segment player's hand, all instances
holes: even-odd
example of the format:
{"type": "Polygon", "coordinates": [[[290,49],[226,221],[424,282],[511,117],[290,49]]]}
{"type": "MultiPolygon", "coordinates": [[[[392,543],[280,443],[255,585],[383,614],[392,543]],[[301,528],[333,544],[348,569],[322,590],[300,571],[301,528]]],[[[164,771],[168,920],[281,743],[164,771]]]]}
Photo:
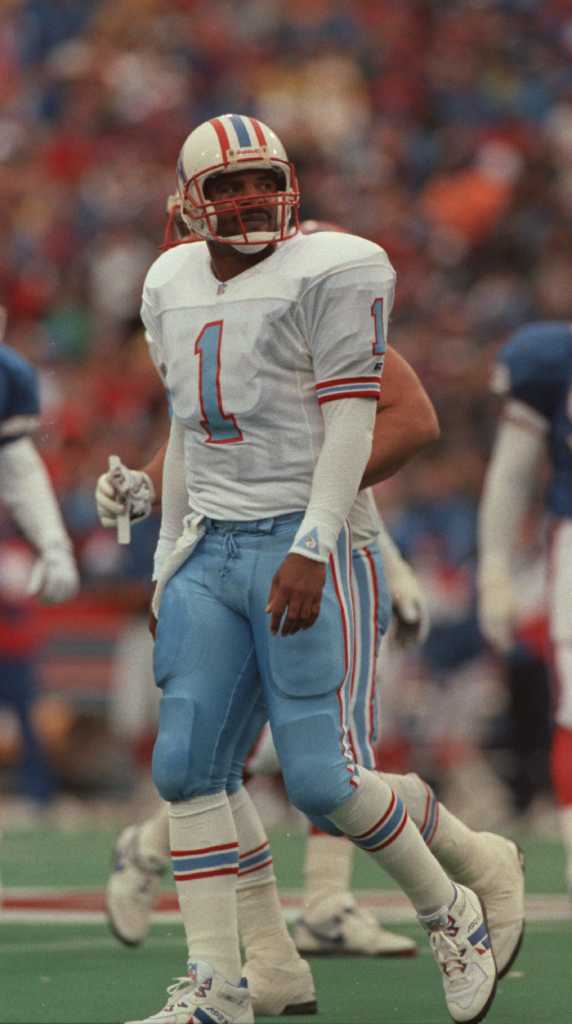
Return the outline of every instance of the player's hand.
{"type": "Polygon", "coordinates": [[[507,653],[514,646],[515,640],[516,608],[516,597],[510,573],[507,568],[495,567],[480,572],[478,580],[478,616],[481,632],[491,646],[501,653],[507,653]]]}
{"type": "Polygon", "coordinates": [[[80,579],[74,556],[71,549],[62,544],[46,549],[37,560],[33,567],[28,587],[28,594],[40,596],[46,603],[60,603],[71,599],[78,593],[80,585],[80,579]]]}
{"type": "Polygon", "coordinates": [[[314,624],[319,616],[322,594],[326,578],[326,564],[292,553],[286,557],[273,578],[266,610],[271,616],[270,629],[273,634],[285,636],[292,635],[302,629],[308,629],[314,624]]]}
{"type": "Polygon", "coordinates": [[[430,618],[427,603],[420,585],[411,567],[404,559],[400,559],[398,570],[394,569],[389,581],[393,612],[392,629],[393,637],[397,645],[404,648],[423,644],[427,638],[430,628],[430,618]]]}
{"type": "Polygon", "coordinates": [[[98,516],[102,525],[109,528],[116,528],[118,519],[125,513],[126,505],[129,510],[129,519],[133,522],[140,522],[150,514],[155,496],[154,486],[148,474],[142,471],[122,467],[122,477],[119,481],[114,471],[107,471],[98,478],[95,494],[98,516]]]}

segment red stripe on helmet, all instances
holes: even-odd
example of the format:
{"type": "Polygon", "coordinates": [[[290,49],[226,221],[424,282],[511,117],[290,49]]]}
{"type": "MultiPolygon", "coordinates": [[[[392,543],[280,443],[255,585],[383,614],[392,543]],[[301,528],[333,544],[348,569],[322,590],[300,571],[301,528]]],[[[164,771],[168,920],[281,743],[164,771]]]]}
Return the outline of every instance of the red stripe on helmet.
{"type": "Polygon", "coordinates": [[[223,162],[226,166],[228,163],[228,152],[230,148],[230,141],[223,122],[220,119],[216,118],[209,122],[215,130],[221,149],[223,162]]]}
{"type": "Polygon", "coordinates": [[[249,119],[254,129],[257,141],[260,146],[266,146],[267,142],[261,125],[255,118],[251,117],[249,119]]]}

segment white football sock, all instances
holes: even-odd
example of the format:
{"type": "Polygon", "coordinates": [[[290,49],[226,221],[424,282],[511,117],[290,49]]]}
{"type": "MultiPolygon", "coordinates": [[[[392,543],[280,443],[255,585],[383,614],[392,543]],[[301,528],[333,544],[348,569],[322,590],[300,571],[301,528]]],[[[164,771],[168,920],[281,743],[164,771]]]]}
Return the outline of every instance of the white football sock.
{"type": "Polygon", "coordinates": [[[356,792],[327,817],[360,847],[368,852],[395,880],[410,899],[418,913],[425,915],[434,913],[449,905],[455,897],[455,891],[452,883],[424,842],[417,827],[408,816],[405,806],[385,781],[373,772],[360,767],[360,782],[356,792]]]}
{"type": "Polygon", "coordinates": [[[139,827],[139,847],[141,855],[145,858],[159,859],[168,862],[170,854],[169,829],[169,808],[167,803],[163,802],[157,813],[143,822],[139,827]]]}
{"type": "Polygon", "coordinates": [[[437,800],[431,788],[416,774],[399,775],[382,773],[380,777],[386,781],[402,800],[425,841],[439,862],[455,881],[470,885],[475,875],[483,872],[482,853],[483,841],[479,834],[468,827],[437,800]]]}
{"type": "Polygon", "coordinates": [[[239,791],[231,795],[229,799],[239,843],[239,870],[237,882],[237,907],[239,934],[244,947],[246,960],[267,959],[279,964],[299,956],[286,926],[280,902],[268,838],[255,806],[246,789],[242,786],[239,791]]]}
{"type": "Polygon", "coordinates": [[[311,833],[307,836],[304,866],[304,910],[310,916],[326,901],[333,897],[346,894],[350,891],[354,846],[345,836],[337,837],[322,833],[311,833]]]}
{"type": "Polygon", "coordinates": [[[232,813],[225,792],[169,804],[169,815],[171,854],[179,904],[186,932],[189,961],[205,960],[233,984],[238,984],[241,977],[241,968],[236,909],[236,883],[238,868],[238,841],[232,813]]]}

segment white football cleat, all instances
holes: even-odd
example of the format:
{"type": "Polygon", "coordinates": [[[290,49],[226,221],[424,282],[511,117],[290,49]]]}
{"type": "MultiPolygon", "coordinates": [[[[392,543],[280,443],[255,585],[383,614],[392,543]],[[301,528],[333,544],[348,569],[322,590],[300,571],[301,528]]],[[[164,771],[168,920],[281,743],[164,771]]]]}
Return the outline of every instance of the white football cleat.
{"type": "Polygon", "coordinates": [[[163,1009],[152,1015],[126,1024],[254,1024],[254,1017],[246,978],[242,979],[239,985],[231,984],[203,960],[188,964],[188,975],[177,979],[167,990],[169,997],[163,1009]]]}
{"type": "Polygon", "coordinates": [[[135,826],[129,826],[120,833],[116,841],[113,852],[111,873],[105,890],[106,911],[110,927],[114,935],[123,943],[130,946],[136,946],[142,943],[148,934],[152,911],[160,890],[161,878],[166,869],[166,862],[160,858],[145,856],[141,854],[139,846],[139,829],[135,826]]]}
{"type": "Polygon", "coordinates": [[[306,1014],[311,1015],[317,1013],[317,1005],[314,981],[309,964],[300,957],[281,964],[259,959],[247,961],[242,970],[247,981],[255,1016],[286,1016],[306,1014]]]}
{"type": "Polygon", "coordinates": [[[504,977],[511,967],[521,948],[525,929],[524,880],[524,855],[515,842],[493,833],[483,832],[478,834],[482,841],[483,855],[479,862],[480,870],[475,866],[466,880],[483,904],[499,978],[504,977]]]}
{"type": "Polygon", "coordinates": [[[497,984],[497,970],[482,906],[476,894],[464,886],[456,884],[456,897],[448,910],[429,916],[418,915],[420,922],[428,932],[432,952],[440,969],[447,1008],[452,1019],[458,1024],[477,1024],[484,1019],[495,997],[497,984]]]}
{"type": "Polygon", "coordinates": [[[351,893],[326,899],[318,909],[298,920],[294,927],[293,938],[299,952],[304,956],[414,956],[418,949],[414,940],[384,929],[373,914],[360,908],[351,893]]]}

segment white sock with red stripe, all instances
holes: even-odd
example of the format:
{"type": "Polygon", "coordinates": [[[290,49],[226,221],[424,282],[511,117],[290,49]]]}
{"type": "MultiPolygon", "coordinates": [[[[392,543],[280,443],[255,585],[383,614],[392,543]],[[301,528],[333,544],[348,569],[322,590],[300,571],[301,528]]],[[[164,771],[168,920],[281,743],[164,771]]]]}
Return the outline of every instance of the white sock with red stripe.
{"type": "Polygon", "coordinates": [[[432,914],[449,905],[456,896],[453,884],[424,842],[418,829],[408,815],[404,804],[385,781],[372,771],[359,768],[360,783],[358,789],[340,807],[327,817],[361,848],[370,854],[400,886],[420,914],[432,914]]]}
{"type": "Polygon", "coordinates": [[[237,905],[239,934],[244,947],[246,960],[267,959],[279,964],[299,956],[286,926],[279,899],[269,842],[257,810],[246,789],[242,786],[239,791],[231,795],[229,799],[239,843],[239,870],[237,882],[237,905]]]}
{"type": "Polygon", "coordinates": [[[307,838],[304,865],[304,912],[311,915],[326,901],[335,896],[347,894],[350,890],[354,850],[354,845],[345,836],[341,837],[332,836],[312,828],[307,838]]]}
{"type": "Polygon", "coordinates": [[[168,861],[170,856],[169,823],[169,808],[167,803],[163,803],[158,812],[143,822],[139,827],[139,849],[143,858],[150,858],[168,861]]]}
{"type": "Polygon", "coordinates": [[[238,984],[241,977],[241,964],[239,947],[236,906],[236,884],[238,868],[238,841],[232,813],[226,793],[218,793],[169,804],[169,817],[171,854],[179,904],[186,932],[189,961],[203,960],[207,962],[233,984],[238,984]]]}
{"type": "Polygon", "coordinates": [[[438,801],[430,787],[417,774],[398,775],[381,772],[381,778],[386,781],[402,800],[425,841],[439,862],[455,880],[470,885],[476,871],[482,871],[482,853],[483,841],[478,832],[473,831],[438,801]]]}

